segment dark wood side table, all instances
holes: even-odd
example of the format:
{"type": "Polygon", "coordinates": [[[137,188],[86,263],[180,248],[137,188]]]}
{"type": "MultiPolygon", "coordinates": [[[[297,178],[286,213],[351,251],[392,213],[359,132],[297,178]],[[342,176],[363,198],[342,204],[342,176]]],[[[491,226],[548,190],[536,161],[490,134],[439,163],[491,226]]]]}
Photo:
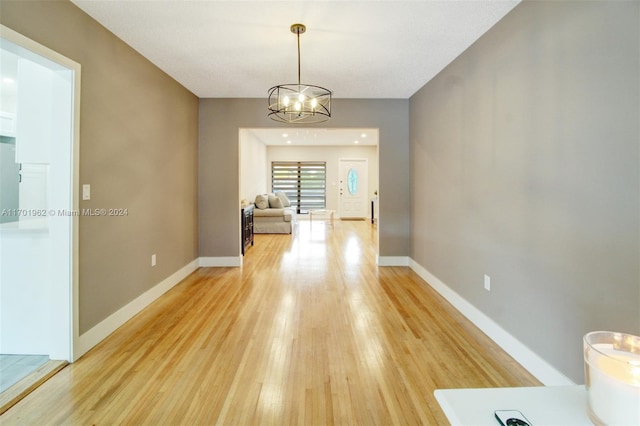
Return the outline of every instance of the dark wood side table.
{"type": "Polygon", "coordinates": [[[249,247],[254,245],[254,235],[253,230],[254,218],[253,211],[254,213],[254,208],[253,204],[241,208],[241,213],[242,239],[242,255],[244,255],[246,251],[249,247]]]}

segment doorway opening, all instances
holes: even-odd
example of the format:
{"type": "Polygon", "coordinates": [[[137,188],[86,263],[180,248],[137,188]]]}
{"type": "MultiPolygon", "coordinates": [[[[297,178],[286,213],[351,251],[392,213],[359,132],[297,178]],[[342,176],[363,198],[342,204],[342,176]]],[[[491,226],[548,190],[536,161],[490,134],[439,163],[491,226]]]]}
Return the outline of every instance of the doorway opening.
{"type": "MultiPolygon", "coordinates": [[[[280,162],[307,162],[320,161],[325,164],[324,194],[325,208],[337,212],[336,218],[340,218],[342,195],[345,191],[341,177],[341,159],[366,159],[360,163],[365,169],[359,168],[359,187],[352,186],[352,194],[364,197],[358,212],[359,218],[365,219],[371,216],[371,200],[377,198],[379,179],[379,130],[375,128],[252,128],[239,130],[239,175],[240,187],[239,201],[250,204],[258,194],[273,192],[272,181],[272,164],[280,162]]],[[[354,217],[355,212],[349,212],[344,215],[354,217]]],[[[309,216],[303,213],[299,218],[303,220],[309,216]]]]}
{"type": "Polygon", "coordinates": [[[79,105],[80,65],[4,26],[0,26],[0,169],[2,174],[0,194],[0,368],[3,372],[0,387],[0,414],[32,389],[74,358],[74,338],[77,334],[78,197],[79,105]]]}

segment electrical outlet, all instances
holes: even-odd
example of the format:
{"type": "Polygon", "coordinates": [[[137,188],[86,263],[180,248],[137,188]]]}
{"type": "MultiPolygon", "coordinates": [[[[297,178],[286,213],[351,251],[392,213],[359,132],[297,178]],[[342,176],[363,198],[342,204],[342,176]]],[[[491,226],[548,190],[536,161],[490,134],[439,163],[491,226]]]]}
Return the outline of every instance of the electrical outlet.
{"type": "Polygon", "coordinates": [[[156,266],[156,254],[152,254],[151,259],[151,266],[156,266]]]}
{"type": "Polygon", "coordinates": [[[490,276],[489,276],[485,274],[484,277],[484,289],[488,291],[492,290],[491,289],[491,280],[490,276]]]}

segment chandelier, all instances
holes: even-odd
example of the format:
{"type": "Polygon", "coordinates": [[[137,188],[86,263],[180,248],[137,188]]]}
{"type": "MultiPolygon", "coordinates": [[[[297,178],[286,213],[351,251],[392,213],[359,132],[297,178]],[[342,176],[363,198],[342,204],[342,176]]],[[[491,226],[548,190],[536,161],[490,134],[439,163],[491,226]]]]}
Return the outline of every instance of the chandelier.
{"type": "Polygon", "coordinates": [[[275,86],[269,89],[268,104],[269,112],[268,116],[273,120],[280,122],[294,124],[301,124],[318,123],[326,121],[331,117],[331,98],[332,92],[325,88],[319,86],[300,83],[300,35],[306,31],[306,27],[302,24],[293,24],[290,28],[291,32],[297,35],[298,55],[298,84],[284,84],[275,86]]]}

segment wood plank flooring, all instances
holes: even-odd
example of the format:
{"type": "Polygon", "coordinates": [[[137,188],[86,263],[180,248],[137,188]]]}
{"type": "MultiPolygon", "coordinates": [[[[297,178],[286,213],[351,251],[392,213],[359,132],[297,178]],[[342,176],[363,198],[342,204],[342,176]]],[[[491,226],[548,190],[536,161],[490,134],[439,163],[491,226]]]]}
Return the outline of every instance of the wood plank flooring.
{"type": "MultiPolygon", "coordinates": [[[[29,372],[25,372],[19,379],[5,389],[0,394],[0,415],[6,411],[47,380],[67,365],[68,361],[56,360],[48,360],[48,356],[44,356],[45,360],[42,364],[39,364],[35,367],[31,368],[29,372]]],[[[5,357],[8,355],[0,355],[0,357],[5,357]]],[[[0,372],[0,375],[4,375],[4,372],[0,372]]],[[[9,375],[13,374],[11,371],[9,375]]]]}
{"type": "Polygon", "coordinates": [[[200,268],[72,365],[68,366],[0,417],[3,426],[15,424],[282,425],[360,424],[364,425],[447,424],[432,392],[437,388],[527,386],[540,384],[454,309],[407,267],[376,267],[375,262],[376,227],[367,221],[335,221],[335,227],[314,220],[313,225],[302,220],[295,235],[255,235],[255,245],[248,250],[242,268],[200,268]]]}

